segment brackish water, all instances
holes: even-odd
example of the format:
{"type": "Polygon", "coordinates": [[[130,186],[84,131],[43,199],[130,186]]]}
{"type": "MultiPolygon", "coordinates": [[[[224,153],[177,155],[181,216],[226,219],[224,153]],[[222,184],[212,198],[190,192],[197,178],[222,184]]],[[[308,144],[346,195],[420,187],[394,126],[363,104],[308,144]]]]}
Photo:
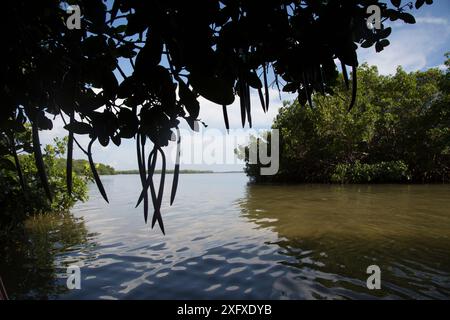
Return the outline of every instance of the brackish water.
{"type": "MultiPolygon", "coordinates": [[[[144,223],[142,208],[133,209],[141,187],[137,175],[106,176],[102,178],[111,203],[104,203],[94,184],[90,186],[90,201],[76,205],[69,214],[33,218],[28,221],[24,232],[4,242],[0,251],[0,273],[11,298],[90,299],[350,299],[392,298],[450,299],[450,185],[302,185],[298,186],[248,185],[246,175],[238,174],[199,174],[181,175],[177,197],[172,208],[164,201],[162,212],[166,229],[166,235],[144,223]],[[65,285],[66,267],[72,264],[81,265],[81,290],[68,290],[65,285]],[[370,290],[366,287],[367,267],[375,264],[381,268],[381,290],[370,290]]],[[[171,175],[165,192],[168,199],[171,175]]]]}

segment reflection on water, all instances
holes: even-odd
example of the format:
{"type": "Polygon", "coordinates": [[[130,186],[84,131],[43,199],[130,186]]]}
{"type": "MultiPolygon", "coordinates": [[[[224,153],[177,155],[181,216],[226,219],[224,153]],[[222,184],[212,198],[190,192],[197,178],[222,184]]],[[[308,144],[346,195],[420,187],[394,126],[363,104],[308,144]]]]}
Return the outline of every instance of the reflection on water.
{"type": "Polygon", "coordinates": [[[316,185],[290,186],[261,186],[247,185],[247,178],[242,174],[194,174],[182,176],[176,201],[172,207],[164,202],[163,209],[167,236],[144,224],[141,208],[133,209],[139,187],[138,175],[103,177],[111,204],[104,203],[95,187],[90,188],[90,202],[77,204],[70,215],[53,220],[49,218],[30,224],[26,236],[18,237],[3,248],[0,272],[12,296],[19,297],[86,299],[207,299],[222,298],[229,299],[418,298],[450,298],[450,261],[448,253],[450,238],[450,186],[338,186],[316,185]],[[56,269],[73,263],[81,264],[82,290],[68,290],[63,287],[66,281],[56,278],[56,269]],[[366,289],[366,268],[374,263],[382,269],[382,289],[378,291],[366,289]]]}
{"type": "Polygon", "coordinates": [[[240,202],[243,214],[263,229],[269,229],[277,233],[278,237],[276,244],[280,246],[280,252],[288,257],[294,258],[281,262],[299,269],[298,277],[304,286],[308,286],[312,297],[327,297],[368,298],[372,295],[388,298],[450,298],[450,257],[449,253],[450,237],[449,186],[424,186],[380,185],[364,186],[304,185],[302,186],[249,186],[245,198],[240,202]],[[366,266],[377,264],[382,269],[382,291],[370,291],[365,288],[366,266]]]}

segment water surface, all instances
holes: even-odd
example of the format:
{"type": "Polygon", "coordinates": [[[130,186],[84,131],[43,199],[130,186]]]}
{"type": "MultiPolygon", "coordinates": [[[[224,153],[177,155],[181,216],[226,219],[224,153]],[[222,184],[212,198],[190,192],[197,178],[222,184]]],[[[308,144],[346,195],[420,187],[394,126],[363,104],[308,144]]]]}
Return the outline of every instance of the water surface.
{"type": "Polygon", "coordinates": [[[385,298],[450,299],[450,185],[363,185],[341,186],[334,185],[262,186],[248,185],[244,174],[193,174],[181,176],[177,197],[173,206],[165,202],[162,210],[167,236],[143,223],[142,208],[133,209],[140,190],[137,174],[102,177],[111,204],[104,203],[94,184],[90,186],[90,201],[76,204],[70,214],[54,217],[40,217],[27,222],[27,233],[3,247],[0,272],[12,298],[101,299],[356,299],[385,298]],[[65,267],[71,264],[81,265],[82,290],[68,290],[65,286],[65,267]],[[370,290],[366,288],[367,266],[376,264],[381,268],[381,290],[370,290]]]}

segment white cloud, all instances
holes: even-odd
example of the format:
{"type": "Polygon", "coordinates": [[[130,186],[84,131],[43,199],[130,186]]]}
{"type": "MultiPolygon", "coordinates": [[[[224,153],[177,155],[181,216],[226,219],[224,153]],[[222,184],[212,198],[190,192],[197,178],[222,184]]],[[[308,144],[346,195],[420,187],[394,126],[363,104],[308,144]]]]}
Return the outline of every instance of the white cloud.
{"type": "Polygon", "coordinates": [[[448,24],[448,20],[445,19],[440,17],[433,17],[430,16],[426,17],[420,17],[416,18],[416,22],[419,24],[430,24],[439,25],[443,25],[447,26],[448,24]]]}
{"type": "Polygon", "coordinates": [[[437,56],[442,57],[450,40],[450,27],[447,19],[428,16],[426,17],[417,17],[417,25],[409,25],[401,24],[405,27],[400,27],[399,23],[393,24],[393,31],[391,37],[389,37],[391,44],[380,53],[376,53],[374,48],[364,49],[359,50],[359,58],[360,62],[367,62],[371,65],[376,65],[381,74],[391,74],[395,73],[397,66],[401,65],[405,70],[410,71],[418,70],[435,65],[435,62],[430,61],[430,57],[437,56]]]}

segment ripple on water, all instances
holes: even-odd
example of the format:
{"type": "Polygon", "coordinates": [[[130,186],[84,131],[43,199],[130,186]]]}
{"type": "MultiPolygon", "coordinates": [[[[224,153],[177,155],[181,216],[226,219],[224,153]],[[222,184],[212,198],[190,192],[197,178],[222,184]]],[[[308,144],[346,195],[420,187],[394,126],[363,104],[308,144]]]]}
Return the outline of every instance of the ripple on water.
{"type": "MultiPolygon", "coordinates": [[[[143,223],[142,208],[134,209],[134,198],[140,189],[137,176],[116,176],[105,179],[104,184],[111,199],[111,205],[104,203],[94,186],[90,191],[91,200],[84,204],[77,204],[73,211],[74,219],[84,217],[83,225],[65,239],[64,234],[73,229],[74,222],[64,221],[60,224],[61,230],[52,230],[47,239],[51,243],[50,257],[56,266],[82,262],[82,290],[65,291],[48,297],[64,298],[99,299],[324,299],[430,298],[445,299],[450,298],[450,260],[447,255],[450,244],[450,211],[449,186],[247,186],[245,176],[238,174],[221,175],[182,175],[176,202],[171,208],[165,201],[162,212],[165,218],[166,237],[157,229],[143,223]],[[382,270],[382,290],[375,292],[366,288],[366,267],[376,263],[382,270]]],[[[51,278],[34,279],[23,284],[31,291],[36,283],[42,288],[51,287],[51,278]]],[[[10,270],[18,269],[16,277],[25,269],[24,263],[6,267],[10,270]]]]}

